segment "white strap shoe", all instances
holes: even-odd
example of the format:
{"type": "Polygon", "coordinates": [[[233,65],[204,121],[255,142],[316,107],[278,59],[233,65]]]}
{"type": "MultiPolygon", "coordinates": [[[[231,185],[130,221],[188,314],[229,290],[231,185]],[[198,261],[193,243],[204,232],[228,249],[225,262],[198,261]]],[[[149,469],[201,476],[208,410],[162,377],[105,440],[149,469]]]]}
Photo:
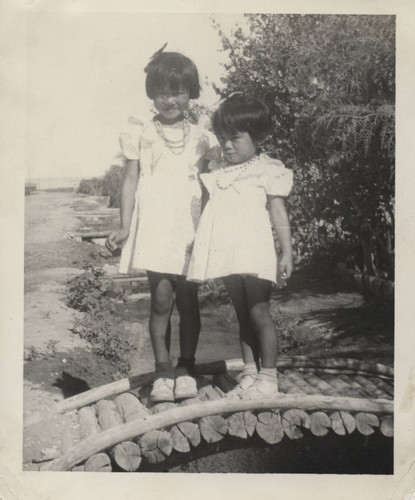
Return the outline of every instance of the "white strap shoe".
{"type": "Polygon", "coordinates": [[[226,393],[226,397],[241,397],[244,392],[245,391],[254,384],[256,378],[256,374],[249,374],[242,376],[239,383],[233,389],[226,393]]]}
{"type": "Polygon", "coordinates": [[[174,391],[174,395],[175,399],[184,399],[196,397],[198,394],[196,380],[192,377],[188,375],[180,375],[175,380],[174,391]]]}
{"type": "Polygon", "coordinates": [[[252,385],[245,390],[241,396],[242,398],[247,399],[254,399],[270,397],[275,397],[279,395],[278,386],[278,382],[276,378],[275,381],[270,381],[257,377],[252,385]]]}
{"type": "Polygon", "coordinates": [[[173,390],[174,386],[174,380],[169,378],[159,378],[154,381],[152,390],[150,396],[152,402],[174,402],[174,394],[173,390]]]}

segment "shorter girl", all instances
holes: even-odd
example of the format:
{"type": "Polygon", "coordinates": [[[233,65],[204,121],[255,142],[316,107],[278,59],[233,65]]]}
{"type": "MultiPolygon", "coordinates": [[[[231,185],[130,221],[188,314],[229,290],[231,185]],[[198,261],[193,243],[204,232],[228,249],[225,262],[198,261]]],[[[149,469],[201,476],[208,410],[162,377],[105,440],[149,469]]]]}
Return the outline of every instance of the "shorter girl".
{"type": "Polygon", "coordinates": [[[213,128],[221,146],[224,159],[220,164],[211,164],[212,172],[200,175],[210,194],[210,198],[202,215],[197,232],[187,279],[197,281],[223,277],[228,292],[235,308],[240,330],[240,339],[244,368],[238,385],[229,394],[252,398],[264,396],[274,396],[278,391],[276,367],[278,344],[277,333],[270,314],[269,305],[272,283],[277,283],[277,260],[270,220],[270,216],[280,244],[279,272],[284,280],[292,274],[292,257],[291,234],[283,197],[288,195],[292,186],[292,173],[279,161],[259,152],[259,147],[269,133],[272,124],[267,107],[257,99],[238,93],[225,100],[213,116],[213,128]]]}

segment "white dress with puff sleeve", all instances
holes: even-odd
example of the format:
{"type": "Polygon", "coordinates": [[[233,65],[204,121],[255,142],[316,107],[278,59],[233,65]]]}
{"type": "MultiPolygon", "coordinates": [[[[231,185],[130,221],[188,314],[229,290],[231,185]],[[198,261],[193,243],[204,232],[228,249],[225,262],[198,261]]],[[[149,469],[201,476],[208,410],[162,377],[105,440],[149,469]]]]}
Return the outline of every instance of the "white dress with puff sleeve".
{"type": "Polygon", "coordinates": [[[277,258],[269,214],[266,207],[268,195],[287,197],[292,187],[293,175],[281,162],[262,153],[257,160],[245,167],[240,165],[226,167],[219,165],[210,173],[201,175],[201,179],[208,189],[210,197],[201,217],[195,239],[194,248],[188,271],[187,280],[202,281],[237,274],[251,275],[277,283],[277,258]]]}
{"type": "Polygon", "coordinates": [[[189,139],[182,154],[176,155],[166,146],[164,141],[157,133],[154,122],[150,121],[141,125],[130,123],[129,129],[119,137],[124,159],[139,160],[139,176],[129,236],[122,250],[119,268],[119,273],[126,273],[135,270],[147,270],[178,275],[186,275],[194,239],[201,212],[201,188],[200,175],[205,160],[211,160],[218,156],[219,150],[215,137],[207,129],[190,124],[189,139]]]}

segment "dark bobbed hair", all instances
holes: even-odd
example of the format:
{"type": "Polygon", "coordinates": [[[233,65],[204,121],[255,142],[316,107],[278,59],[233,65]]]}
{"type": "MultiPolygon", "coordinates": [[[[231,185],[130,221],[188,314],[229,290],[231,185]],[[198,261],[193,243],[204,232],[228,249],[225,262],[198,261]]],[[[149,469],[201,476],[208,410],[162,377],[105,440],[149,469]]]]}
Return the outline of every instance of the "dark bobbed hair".
{"type": "Polygon", "coordinates": [[[154,99],[158,92],[167,89],[176,91],[181,87],[186,88],[189,92],[190,99],[197,99],[200,94],[200,88],[198,71],[192,60],[182,54],[175,52],[163,52],[147,65],[146,70],[147,75],[145,84],[147,96],[151,99],[154,99]]]}
{"type": "Polygon", "coordinates": [[[263,142],[270,133],[272,128],[272,123],[270,113],[268,107],[261,101],[249,95],[238,93],[228,98],[221,104],[212,117],[212,124],[215,135],[219,136],[224,135],[234,135],[240,132],[247,132],[253,141],[259,144],[263,142]]]}

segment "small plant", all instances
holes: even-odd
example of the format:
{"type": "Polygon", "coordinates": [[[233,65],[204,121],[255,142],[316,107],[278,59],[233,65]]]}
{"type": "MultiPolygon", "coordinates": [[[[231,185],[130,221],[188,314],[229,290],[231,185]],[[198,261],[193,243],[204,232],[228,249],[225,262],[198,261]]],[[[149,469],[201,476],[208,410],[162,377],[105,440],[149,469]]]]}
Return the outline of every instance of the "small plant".
{"type": "Polygon", "coordinates": [[[92,243],[83,242],[83,245],[87,245],[90,247],[87,256],[82,256],[72,261],[72,266],[87,271],[91,269],[91,267],[99,265],[102,261],[106,261],[110,257],[112,257],[112,253],[108,251],[105,247],[99,247],[92,243]]]}
{"type": "Polygon", "coordinates": [[[38,349],[36,346],[32,345],[25,347],[24,352],[24,361],[33,361],[46,358],[55,357],[57,353],[56,348],[56,344],[59,342],[51,339],[47,341],[44,349],[38,349]]]}
{"type": "Polygon", "coordinates": [[[95,353],[117,364],[120,373],[125,374],[130,370],[129,357],[131,347],[129,343],[122,338],[123,332],[117,317],[115,306],[111,298],[116,297],[122,298],[122,289],[118,287],[110,280],[105,278],[103,271],[88,265],[86,272],[74,278],[68,282],[66,300],[67,305],[77,310],[85,313],[80,319],[76,319],[71,331],[90,343],[95,353]]]}
{"type": "Polygon", "coordinates": [[[25,347],[24,352],[24,361],[33,361],[37,359],[39,359],[40,355],[39,351],[37,350],[35,346],[31,345],[27,347],[25,347]]]}
{"type": "Polygon", "coordinates": [[[113,283],[113,281],[105,277],[102,270],[89,265],[84,273],[72,279],[68,282],[66,294],[66,304],[70,307],[82,312],[89,312],[98,311],[102,309],[107,309],[112,310],[113,306],[111,302],[111,297],[122,297],[122,289],[113,283]]]}
{"type": "Polygon", "coordinates": [[[107,289],[105,284],[101,280],[103,273],[102,271],[91,266],[89,268],[86,272],[79,276],[77,276],[68,282],[66,302],[68,306],[73,308],[82,312],[87,312],[97,308],[100,301],[106,294],[107,289]]]}
{"type": "Polygon", "coordinates": [[[71,331],[89,342],[92,346],[93,352],[117,364],[119,371],[123,374],[127,374],[130,368],[129,357],[132,348],[129,342],[123,339],[123,333],[122,328],[113,313],[108,310],[103,310],[96,314],[86,313],[81,319],[77,319],[71,331]]]}
{"type": "Polygon", "coordinates": [[[55,357],[57,353],[56,346],[58,343],[58,341],[56,340],[51,339],[47,341],[45,348],[46,350],[45,355],[47,355],[47,357],[55,357]]]}

